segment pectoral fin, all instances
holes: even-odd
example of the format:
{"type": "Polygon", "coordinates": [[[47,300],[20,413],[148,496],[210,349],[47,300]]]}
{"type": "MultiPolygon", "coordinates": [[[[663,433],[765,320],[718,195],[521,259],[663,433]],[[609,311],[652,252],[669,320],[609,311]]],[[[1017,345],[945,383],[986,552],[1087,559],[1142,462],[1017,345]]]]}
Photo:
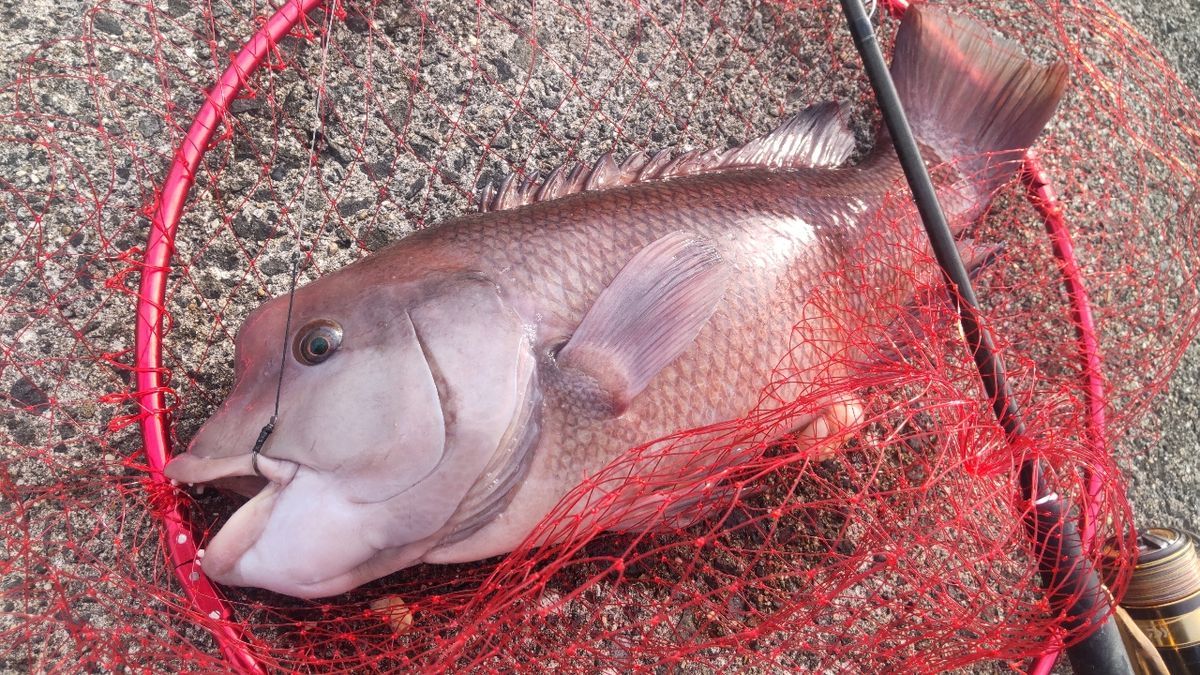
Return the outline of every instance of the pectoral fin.
{"type": "Polygon", "coordinates": [[[710,241],[684,232],[674,232],[650,244],[633,257],[597,299],[572,336],[557,354],[556,360],[562,388],[597,415],[620,416],[654,376],[689,347],[722,299],[730,270],[710,241]]]}

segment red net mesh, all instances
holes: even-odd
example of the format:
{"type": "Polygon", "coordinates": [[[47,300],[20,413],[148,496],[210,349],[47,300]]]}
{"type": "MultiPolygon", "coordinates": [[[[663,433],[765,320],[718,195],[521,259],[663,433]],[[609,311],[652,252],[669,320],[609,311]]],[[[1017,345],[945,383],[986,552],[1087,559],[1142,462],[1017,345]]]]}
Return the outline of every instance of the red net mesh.
{"type": "MultiPolygon", "coordinates": [[[[1147,41],[1103,4],[952,3],[1046,59],[1062,58],[1072,66],[1071,90],[1037,149],[1075,246],[1065,263],[1021,182],[1008,184],[971,237],[1006,245],[977,280],[1032,441],[1013,448],[995,423],[928,257],[918,252],[869,259],[892,283],[918,286],[915,303],[885,287],[867,288],[853,268],[814,294],[792,331],[795,349],[762,387],[763,412],[670,439],[663,472],[638,463],[646,448],[633,448],[565,498],[540,529],[569,533],[564,542],[472,564],[414,567],[337,598],[303,602],[259,590],[209,587],[187,555],[215,532],[236,503],[220,494],[192,495],[161,481],[153,421],[168,421],[169,444],[182,450],[231,385],[233,336],[250,309],[289,288],[292,251],[301,249],[301,284],[373,252],[389,241],[469,209],[478,189],[508,173],[531,174],[571,161],[675,145],[726,147],[762,132],[808,102],[849,101],[861,149],[870,145],[876,113],[835,3],[441,3],[437,6],[347,2],[301,17],[282,39],[257,44],[264,64],[251,72],[203,149],[184,142],[193,114],[223,91],[214,85],[248,37],[272,27],[268,4],[172,1],[159,5],[101,1],[56,18],[54,28],[12,23],[28,38],[0,91],[3,231],[0,389],[7,397],[0,509],[0,664],[21,670],[220,669],[227,657],[242,668],[329,671],[393,668],[628,670],[666,665],[698,670],[881,668],[936,671],[995,660],[1018,662],[1080,637],[1037,573],[1017,473],[1024,458],[1042,461],[1050,487],[1069,501],[1092,542],[1114,537],[1128,550],[1131,522],[1117,463],[1153,435],[1140,425],[1197,326],[1196,100],[1147,41]],[[591,504],[592,522],[562,516],[597,484],[616,479],[635,493],[678,482],[699,475],[699,504],[647,535],[605,533],[604,526],[627,516],[609,500],[591,504]],[[815,410],[843,391],[862,397],[865,415],[843,435],[818,444],[741,442],[788,412],[815,410]],[[199,162],[168,260],[146,262],[147,235],[173,155],[181,147],[199,162]],[[165,274],[164,326],[142,323],[149,348],[161,336],[161,369],[135,348],[134,330],[160,303],[137,295],[140,276],[165,274]],[[1091,302],[1099,352],[1090,361],[1067,281],[1076,265],[1091,302]],[[861,339],[855,345],[827,339],[832,315],[861,339]],[[849,377],[836,364],[866,359],[876,365],[849,377]],[[845,313],[847,287],[873,299],[845,313]]],[[[1120,563],[1106,579],[1119,598],[1128,568],[1120,563]]],[[[876,22],[887,45],[896,23],[880,12],[876,22]]],[[[884,209],[878,230],[897,230],[884,209]]]]}

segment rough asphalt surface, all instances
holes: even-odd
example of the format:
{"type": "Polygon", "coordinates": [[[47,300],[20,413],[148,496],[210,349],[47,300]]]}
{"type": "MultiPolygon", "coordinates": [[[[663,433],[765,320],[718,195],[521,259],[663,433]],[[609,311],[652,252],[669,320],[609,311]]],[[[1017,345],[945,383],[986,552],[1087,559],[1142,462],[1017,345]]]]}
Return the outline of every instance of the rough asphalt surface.
{"type": "MultiPolygon", "coordinates": [[[[1141,455],[1126,474],[1130,483],[1129,495],[1139,526],[1160,525],[1200,530],[1200,341],[1194,340],[1173,377],[1170,388],[1157,410],[1163,434],[1159,447],[1150,449],[1141,455]]],[[[1200,89],[1200,51],[1196,47],[1200,42],[1200,3],[1195,0],[1168,0],[1161,2],[1122,1],[1112,3],[1156,45],[1177,68],[1181,77],[1194,92],[1200,89]]]]}
{"type": "MultiPolygon", "coordinates": [[[[1126,473],[1130,486],[1130,497],[1139,525],[1168,525],[1200,529],[1200,343],[1194,343],[1180,364],[1169,389],[1155,407],[1149,424],[1161,426],[1162,435],[1157,447],[1145,448],[1126,473]]],[[[1193,91],[1200,87],[1200,30],[1200,0],[1114,0],[1113,4],[1161,49],[1193,91]]],[[[0,32],[0,83],[10,82],[20,70],[20,60],[44,40],[78,33],[79,18],[92,2],[33,0],[26,2],[0,3],[0,17],[10,28],[0,32]]],[[[568,130],[574,124],[570,115],[583,116],[590,113],[585,109],[566,109],[555,123],[568,130]]],[[[152,137],[161,130],[152,118],[138,118],[137,127],[141,134],[152,137]]],[[[207,356],[214,370],[226,368],[230,355],[219,353],[207,356]]],[[[348,253],[331,248],[334,266],[351,260],[348,253]]],[[[24,167],[13,164],[0,164],[0,179],[24,167]]],[[[420,167],[390,166],[399,175],[416,175],[420,167]]],[[[504,57],[515,64],[527,57],[515,47],[504,57]]],[[[186,12],[188,3],[169,0],[173,12],[186,12]]],[[[174,338],[184,341],[190,328],[184,322],[174,338]]],[[[83,90],[69,90],[64,84],[63,97],[87,95],[83,90]]],[[[29,430],[0,430],[0,435],[25,433],[29,430]]],[[[103,26],[96,22],[99,30],[118,31],[119,26],[103,26]]],[[[442,207],[451,212],[464,204],[460,203],[442,207]]],[[[185,425],[181,432],[185,437],[195,429],[185,425]]],[[[271,273],[263,263],[264,273],[279,275],[279,269],[271,273]]],[[[595,20],[603,20],[605,14],[597,11],[595,20]]],[[[348,199],[345,203],[348,211],[355,204],[348,199]]],[[[7,342],[8,336],[0,334],[0,342],[7,342]]],[[[422,176],[419,189],[424,190],[425,180],[422,176]]],[[[137,244],[141,243],[144,233],[139,232],[137,244]]],[[[130,111],[131,121],[139,111],[130,111]]],[[[280,159],[280,171],[286,162],[280,159]]],[[[61,107],[70,108],[68,100],[61,107]]]]}

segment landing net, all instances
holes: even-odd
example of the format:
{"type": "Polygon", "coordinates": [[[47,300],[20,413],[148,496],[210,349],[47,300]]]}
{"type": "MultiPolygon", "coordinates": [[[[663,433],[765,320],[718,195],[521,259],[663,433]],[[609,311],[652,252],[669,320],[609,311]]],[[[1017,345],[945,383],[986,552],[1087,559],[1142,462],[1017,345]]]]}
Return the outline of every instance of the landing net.
{"type": "MultiPolygon", "coordinates": [[[[342,596],[314,602],[210,584],[193,558],[237,504],[213,490],[198,496],[161,480],[164,449],[182,450],[232,385],[233,336],[250,309],[289,288],[293,253],[299,249],[301,284],[361,258],[400,237],[471,209],[480,189],[508,174],[533,175],[567,162],[670,146],[727,147],[764,132],[806,104],[847,101],[862,154],[873,142],[875,107],[835,3],[361,3],[133,3],[111,0],[38,13],[21,9],[11,24],[0,103],[0,206],[4,215],[0,262],[0,391],[6,398],[0,462],[0,666],[19,671],[218,670],[357,672],[367,669],[628,671],[940,670],[1016,664],[1078,639],[1032,557],[1016,470],[1027,456],[1042,461],[1051,489],[1075,506],[1093,565],[1109,537],[1127,553],[1106,579],[1120,598],[1128,575],[1132,524],[1119,465],[1153,444],[1145,420],[1200,321],[1197,281],[1197,102],[1152,44],[1103,3],[949,3],[1024,45],[1036,59],[1068,61],[1072,84],[1028,171],[1005,187],[970,238],[1002,246],[976,280],[1033,442],[1011,447],[992,417],[932,262],[914,238],[915,261],[871,260],[916,295],[868,285],[854,268],[815,293],[792,329],[795,347],[762,388],[762,410],[698,434],[685,430],[668,440],[672,472],[640,472],[628,489],[646,491],[678,481],[680,469],[713,477],[703,512],[679,515],[648,535],[611,534],[602,527],[623,517],[607,502],[594,503],[595,525],[580,529],[562,515],[606,477],[623,476],[648,450],[634,447],[565,498],[540,530],[569,532],[566,542],[472,564],[414,567],[342,596]],[[844,434],[821,444],[740,442],[784,413],[815,410],[841,392],[861,396],[866,414],[844,434]],[[821,338],[848,292],[871,296],[869,307],[837,317],[859,340],[851,345],[821,338]],[[815,350],[824,356],[818,370],[801,356],[815,350]]],[[[875,18],[886,51],[897,24],[881,7],[875,18]]],[[[884,208],[876,230],[900,227],[884,208]]]]}

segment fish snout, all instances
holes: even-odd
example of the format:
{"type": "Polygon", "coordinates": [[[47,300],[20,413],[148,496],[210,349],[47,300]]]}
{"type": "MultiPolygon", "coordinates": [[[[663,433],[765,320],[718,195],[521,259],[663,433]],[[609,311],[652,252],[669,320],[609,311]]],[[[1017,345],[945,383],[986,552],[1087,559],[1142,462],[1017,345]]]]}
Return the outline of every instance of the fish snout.
{"type": "Polygon", "coordinates": [[[299,464],[252,451],[255,446],[255,437],[243,420],[248,417],[257,417],[254,405],[240,405],[232,395],[210,420],[201,427],[189,444],[187,450],[171,459],[164,469],[164,474],[175,481],[192,485],[211,486],[253,498],[268,483],[288,484],[294,476],[299,464]]]}

